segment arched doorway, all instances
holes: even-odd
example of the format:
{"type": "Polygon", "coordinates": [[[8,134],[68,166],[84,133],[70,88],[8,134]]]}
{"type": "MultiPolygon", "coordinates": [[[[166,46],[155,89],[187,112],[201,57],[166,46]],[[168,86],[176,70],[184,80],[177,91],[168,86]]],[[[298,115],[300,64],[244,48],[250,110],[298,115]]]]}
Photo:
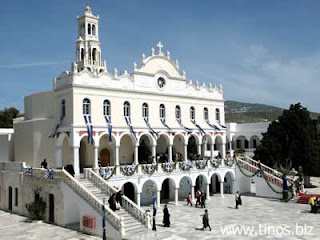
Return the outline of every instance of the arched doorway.
{"type": "Polygon", "coordinates": [[[223,157],[222,155],[223,151],[222,146],[223,148],[222,142],[222,138],[221,136],[217,136],[215,139],[214,150],[214,157],[218,157],[217,156],[223,157]]]}
{"type": "Polygon", "coordinates": [[[233,188],[233,184],[232,177],[230,172],[227,172],[224,178],[224,193],[231,194],[234,192],[233,188]]]}
{"type": "Polygon", "coordinates": [[[210,193],[214,194],[215,193],[219,193],[220,191],[220,183],[219,178],[217,174],[213,174],[211,177],[210,192],[210,193]]]}
{"type": "Polygon", "coordinates": [[[153,203],[153,197],[156,195],[157,191],[157,186],[155,182],[156,181],[151,180],[147,180],[143,185],[141,195],[140,193],[141,205],[144,206],[149,205],[153,203]]]}
{"type": "Polygon", "coordinates": [[[159,155],[159,162],[164,162],[169,161],[168,156],[168,149],[169,141],[168,137],[166,137],[163,133],[157,140],[156,152],[157,158],[159,155]]]}
{"type": "Polygon", "coordinates": [[[135,189],[134,185],[130,182],[128,182],[124,184],[123,187],[122,191],[124,195],[128,197],[128,198],[134,202],[135,202],[135,189]]]}
{"type": "Polygon", "coordinates": [[[191,193],[192,187],[192,182],[190,177],[186,176],[185,176],[180,180],[179,187],[179,199],[186,199],[189,193],[191,193]]]}
{"type": "Polygon", "coordinates": [[[83,168],[92,168],[94,165],[94,148],[92,144],[88,144],[88,137],[86,136],[87,137],[83,137],[80,142],[79,155],[80,173],[83,173],[83,168]]]}
{"type": "Polygon", "coordinates": [[[161,203],[167,203],[174,200],[175,192],[175,184],[173,180],[169,178],[167,178],[163,181],[161,189],[161,203]]]}
{"type": "Polygon", "coordinates": [[[139,142],[138,153],[139,159],[139,163],[144,164],[148,163],[152,163],[153,162],[152,155],[152,145],[151,141],[148,136],[144,135],[140,138],[139,142]]]}
{"type": "Polygon", "coordinates": [[[199,156],[197,142],[195,137],[192,135],[191,135],[188,140],[187,151],[188,155],[188,159],[190,160],[194,160],[198,159],[198,154],[199,156]]]}
{"type": "Polygon", "coordinates": [[[201,191],[205,190],[203,191],[206,191],[207,180],[206,179],[203,175],[199,175],[196,179],[195,186],[195,191],[199,190],[201,191]]]}
{"type": "Polygon", "coordinates": [[[173,158],[176,162],[178,159],[178,155],[182,154],[181,155],[185,158],[184,153],[184,139],[183,135],[179,134],[175,135],[173,142],[173,158]]]}
{"type": "Polygon", "coordinates": [[[105,167],[110,166],[110,151],[106,148],[105,148],[101,150],[99,156],[101,167],[105,167]]]}
{"type": "Polygon", "coordinates": [[[134,155],[134,149],[133,145],[134,145],[132,138],[129,134],[126,134],[126,135],[122,137],[120,142],[119,157],[120,165],[128,164],[132,164],[133,163],[134,155]]]}

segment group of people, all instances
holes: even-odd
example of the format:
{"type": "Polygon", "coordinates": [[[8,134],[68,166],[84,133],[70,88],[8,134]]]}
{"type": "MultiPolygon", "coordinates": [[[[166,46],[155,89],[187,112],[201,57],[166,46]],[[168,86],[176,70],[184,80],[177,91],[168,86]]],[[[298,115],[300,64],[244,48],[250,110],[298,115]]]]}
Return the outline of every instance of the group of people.
{"type": "Polygon", "coordinates": [[[309,212],[314,213],[317,214],[320,208],[320,198],[314,197],[316,196],[312,196],[309,198],[309,202],[307,203],[309,203],[311,207],[311,211],[309,212]]]}
{"type": "Polygon", "coordinates": [[[123,194],[121,190],[116,193],[113,193],[110,197],[108,201],[110,209],[114,211],[119,210],[122,206],[122,196],[123,194]]]}
{"type": "MultiPolygon", "coordinates": [[[[200,208],[206,208],[206,193],[203,189],[203,191],[198,190],[196,193],[196,206],[197,208],[198,204],[202,207],[200,208]]],[[[190,191],[187,197],[187,205],[193,206],[192,199],[190,191]]]]}

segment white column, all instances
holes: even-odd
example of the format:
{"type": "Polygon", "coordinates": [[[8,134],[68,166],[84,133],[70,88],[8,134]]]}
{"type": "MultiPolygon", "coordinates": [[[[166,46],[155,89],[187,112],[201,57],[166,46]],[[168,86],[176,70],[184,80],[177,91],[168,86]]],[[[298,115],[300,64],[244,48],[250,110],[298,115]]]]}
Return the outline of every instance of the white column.
{"type": "Polygon", "coordinates": [[[211,184],[207,183],[206,188],[206,197],[208,201],[210,198],[210,185],[211,184]]]}
{"type": "Polygon", "coordinates": [[[210,156],[211,160],[215,157],[213,155],[214,153],[214,144],[211,144],[210,152],[210,156]]]}
{"type": "Polygon", "coordinates": [[[172,162],[172,145],[169,145],[168,148],[168,157],[169,159],[168,158],[169,162],[172,162]]]}
{"type": "Polygon", "coordinates": [[[223,142],[221,147],[222,147],[221,151],[222,150],[221,156],[223,157],[221,158],[225,158],[226,154],[226,144],[224,143],[223,142]]]}
{"type": "Polygon", "coordinates": [[[157,205],[159,209],[160,207],[160,199],[161,193],[160,195],[161,191],[162,190],[157,190],[157,205]]]}
{"type": "Polygon", "coordinates": [[[175,188],[175,205],[178,205],[178,198],[179,188],[175,188]]]}
{"type": "Polygon", "coordinates": [[[186,161],[188,157],[187,154],[187,144],[185,144],[184,147],[184,160],[186,161]]]}
{"type": "Polygon", "coordinates": [[[56,166],[54,167],[58,168],[62,168],[62,147],[56,147],[56,166]]]}
{"type": "Polygon", "coordinates": [[[94,168],[98,168],[98,153],[99,147],[98,146],[94,146],[94,168]]]}
{"type": "Polygon", "coordinates": [[[221,197],[224,197],[224,182],[222,181],[220,181],[220,193],[221,197]]]}
{"type": "Polygon", "coordinates": [[[192,202],[194,203],[195,198],[194,187],[195,186],[191,186],[191,194],[192,202]]]}
{"type": "Polygon", "coordinates": [[[115,149],[116,151],[115,150],[116,160],[115,166],[116,168],[116,175],[119,175],[120,174],[120,170],[119,165],[120,165],[119,156],[119,148],[121,147],[116,145],[115,149]]]}
{"type": "Polygon", "coordinates": [[[74,168],[75,175],[79,175],[80,174],[79,161],[79,147],[71,147],[71,151],[72,157],[71,162],[74,168]]]}
{"type": "Polygon", "coordinates": [[[140,205],[140,194],[138,191],[136,194],[136,202],[139,207],[140,207],[141,203],[140,205]]]}
{"type": "Polygon", "coordinates": [[[152,146],[152,151],[153,163],[156,163],[156,145],[152,146]]]}
{"type": "Polygon", "coordinates": [[[134,152],[134,164],[137,165],[139,164],[138,153],[138,147],[136,144],[134,152]]]}
{"type": "Polygon", "coordinates": [[[199,144],[197,146],[197,152],[200,156],[201,154],[201,146],[203,145],[199,144]]]}

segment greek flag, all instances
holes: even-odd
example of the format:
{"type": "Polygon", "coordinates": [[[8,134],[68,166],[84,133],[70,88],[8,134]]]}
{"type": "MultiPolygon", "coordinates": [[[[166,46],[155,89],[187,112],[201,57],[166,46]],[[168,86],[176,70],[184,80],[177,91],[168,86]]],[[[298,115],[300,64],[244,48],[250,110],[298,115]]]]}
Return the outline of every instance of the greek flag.
{"type": "Polygon", "coordinates": [[[169,132],[172,132],[172,130],[166,123],[165,119],[164,118],[160,118],[160,120],[165,127],[166,127],[169,132]]]}
{"type": "Polygon", "coordinates": [[[46,170],[44,178],[47,179],[53,179],[53,174],[54,172],[52,168],[46,170]]]}
{"type": "Polygon", "coordinates": [[[206,134],[206,133],[201,127],[199,124],[197,124],[195,120],[191,120],[194,125],[198,128],[201,133],[206,134]]]}
{"type": "Polygon", "coordinates": [[[219,123],[219,124],[222,128],[226,129],[227,127],[219,123]]]}
{"type": "Polygon", "coordinates": [[[177,118],[177,120],[180,126],[186,130],[188,132],[192,132],[193,130],[193,129],[185,127],[182,123],[181,119],[179,118],[177,118]]]}
{"type": "Polygon", "coordinates": [[[32,174],[32,167],[27,167],[25,173],[26,174],[32,174]]]}
{"type": "Polygon", "coordinates": [[[156,195],[154,195],[153,198],[153,216],[155,217],[157,213],[157,206],[156,195]]]}
{"type": "Polygon", "coordinates": [[[125,117],[126,122],[129,127],[131,133],[134,137],[137,142],[137,138],[133,128],[131,124],[131,118],[128,116],[125,117]]]}
{"type": "Polygon", "coordinates": [[[109,116],[105,115],[105,119],[108,125],[109,137],[109,143],[112,143],[112,129],[111,120],[111,116],[109,116]]]}
{"type": "Polygon", "coordinates": [[[156,132],[154,130],[151,126],[149,122],[148,117],[144,117],[144,122],[145,120],[146,124],[148,127],[151,133],[152,132],[156,137],[157,140],[159,138],[159,134],[156,132]]]}
{"type": "Polygon", "coordinates": [[[63,115],[61,116],[60,117],[59,122],[56,126],[54,130],[50,136],[49,134],[49,138],[53,138],[57,135],[59,127],[60,127],[65,116],[63,115]]]}
{"type": "Polygon", "coordinates": [[[206,120],[207,124],[214,129],[218,131],[220,131],[220,128],[213,124],[210,124],[208,120],[206,120]]]}
{"type": "Polygon", "coordinates": [[[91,117],[90,115],[84,115],[84,118],[86,123],[88,134],[88,144],[93,144],[93,128],[92,124],[91,117]]]}

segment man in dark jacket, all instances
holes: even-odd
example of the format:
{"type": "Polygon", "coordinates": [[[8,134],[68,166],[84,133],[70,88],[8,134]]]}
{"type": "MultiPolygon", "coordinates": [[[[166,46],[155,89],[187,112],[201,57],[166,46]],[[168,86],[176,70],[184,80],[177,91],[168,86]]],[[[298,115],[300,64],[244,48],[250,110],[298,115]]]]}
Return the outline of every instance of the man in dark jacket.
{"type": "Polygon", "coordinates": [[[170,215],[168,211],[167,205],[165,205],[164,207],[163,214],[164,212],[163,219],[164,227],[170,227],[170,215]]]}

